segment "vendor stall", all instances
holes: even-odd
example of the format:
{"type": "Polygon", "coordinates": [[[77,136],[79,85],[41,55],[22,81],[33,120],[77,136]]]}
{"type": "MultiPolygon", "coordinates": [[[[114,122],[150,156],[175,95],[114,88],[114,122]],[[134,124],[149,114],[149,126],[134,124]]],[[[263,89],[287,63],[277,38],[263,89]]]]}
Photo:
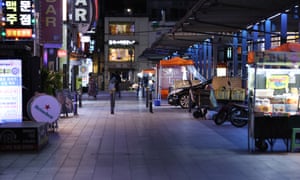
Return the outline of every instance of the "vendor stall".
{"type": "Polygon", "coordinates": [[[161,97],[162,98],[166,98],[170,89],[174,89],[175,88],[175,84],[186,84],[183,82],[177,82],[180,81],[191,80],[206,81],[206,79],[202,76],[199,73],[196,69],[194,65],[194,61],[192,60],[186,60],[179,57],[175,57],[169,60],[162,60],[160,61],[158,77],[158,93],[161,97]]]}
{"type": "Polygon", "coordinates": [[[300,63],[300,52],[272,51],[258,52],[254,52],[251,62],[248,66],[248,83],[249,105],[250,113],[249,117],[248,142],[248,147],[250,151],[262,150],[264,151],[270,149],[272,152],[277,139],[281,139],[285,146],[288,152],[292,129],[300,126],[299,101],[300,75],[299,67],[300,63]]]}

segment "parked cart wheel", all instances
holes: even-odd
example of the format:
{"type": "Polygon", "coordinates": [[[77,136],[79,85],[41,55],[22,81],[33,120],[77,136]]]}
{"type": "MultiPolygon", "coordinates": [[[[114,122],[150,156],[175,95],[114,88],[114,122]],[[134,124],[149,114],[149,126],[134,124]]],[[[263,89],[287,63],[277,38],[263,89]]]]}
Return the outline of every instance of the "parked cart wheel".
{"type": "Polygon", "coordinates": [[[257,147],[259,150],[264,152],[267,151],[268,147],[268,143],[263,139],[256,139],[255,142],[256,149],[257,147]]]}
{"type": "Polygon", "coordinates": [[[201,110],[198,110],[193,112],[193,116],[194,118],[198,118],[203,117],[203,114],[201,110]]]}
{"type": "Polygon", "coordinates": [[[226,111],[222,111],[220,112],[214,117],[214,121],[216,125],[221,125],[225,122],[228,117],[228,113],[226,111]]]}

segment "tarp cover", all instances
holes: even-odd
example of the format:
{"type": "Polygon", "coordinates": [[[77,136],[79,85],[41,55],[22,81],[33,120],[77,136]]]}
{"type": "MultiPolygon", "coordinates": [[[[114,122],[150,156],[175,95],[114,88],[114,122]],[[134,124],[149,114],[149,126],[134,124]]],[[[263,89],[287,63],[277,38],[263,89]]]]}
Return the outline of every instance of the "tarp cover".
{"type": "Polygon", "coordinates": [[[161,60],[160,62],[160,66],[167,67],[178,66],[193,65],[194,65],[194,61],[193,60],[189,60],[183,59],[179,57],[174,57],[174,58],[167,60],[161,60]]]}
{"type": "Polygon", "coordinates": [[[283,44],[277,47],[267,50],[268,51],[274,51],[289,52],[300,52],[300,44],[298,43],[287,43],[283,44]]]}
{"type": "MultiPolygon", "coordinates": [[[[297,53],[295,52],[300,52],[300,44],[298,43],[287,43],[283,44],[279,46],[265,51],[266,52],[280,52],[284,53],[288,52],[292,52],[297,53]]],[[[248,64],[251,64],[255,62],[255,57],[256,59],[255,55],[257,53],[253,51],[249,51],[251,52],[248,52],[248,64]]]]}

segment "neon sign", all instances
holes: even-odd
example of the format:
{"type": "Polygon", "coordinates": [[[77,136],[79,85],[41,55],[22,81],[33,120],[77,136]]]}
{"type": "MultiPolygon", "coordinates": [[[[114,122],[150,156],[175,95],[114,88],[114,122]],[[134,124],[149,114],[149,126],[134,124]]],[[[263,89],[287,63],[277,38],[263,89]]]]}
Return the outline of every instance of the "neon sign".
{"type": "Polygon", "coordinates": [[[33,25],[35,21],[34,18],[34,11],[33,4],[31,0],[3,0],[2,3],[2,9],[3,13],[2,24],[4,28],[4,29],[1,34],[4,38],[8,39],[17,38],[24,38],[29,39],[27,38],[32,38],[33,34],[33,25]]]}

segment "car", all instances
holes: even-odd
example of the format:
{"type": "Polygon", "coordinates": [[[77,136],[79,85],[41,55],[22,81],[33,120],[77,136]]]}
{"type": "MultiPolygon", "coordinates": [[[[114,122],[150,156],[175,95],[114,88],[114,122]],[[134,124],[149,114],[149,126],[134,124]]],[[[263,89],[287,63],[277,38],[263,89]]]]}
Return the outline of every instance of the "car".
{"type": "MultiPolygon", "coordinates": [[[[180,106],[181,108],[185,109],[189,108],[189,87],[185,87],[181,88],[178,88],[174,90],[170,91],[167,97],[168,104],[176,106],[180,106]]],[[[205,89],[207,85],[211,84],[212,82],[212,80],[205,80],[207,81],[203,81],[196,84],[193,84],[192,89],[194,91],[196,91],[198,89],[205,89]]],[[[193,102],[192,107],[194,107],[197,105],[194,103],[193,102]]],[[[196,97],[197,96],[193,97],[196,98],[196,97]]]]}

